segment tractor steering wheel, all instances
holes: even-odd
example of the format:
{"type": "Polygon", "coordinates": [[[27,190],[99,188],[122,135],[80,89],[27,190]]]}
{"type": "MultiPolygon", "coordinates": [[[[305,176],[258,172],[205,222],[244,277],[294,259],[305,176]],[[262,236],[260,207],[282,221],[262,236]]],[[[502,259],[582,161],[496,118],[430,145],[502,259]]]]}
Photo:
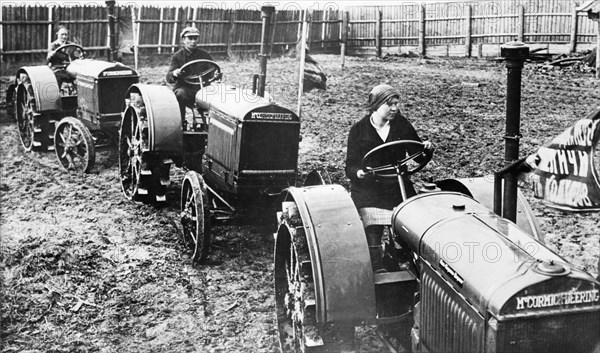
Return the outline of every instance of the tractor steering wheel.
{"type": "Polygon", "coordinates": [[[429,150],[425,148],[423,143],[411,140],[399,140],[385,143],[372,149],[363,157],[362,164],[362,169],[380,178],[396,178],[401,174],[410,175],[419,171],[427,165],[433,156],[433,149],[429,150]],[[424,157],[414,168],[402,170],[408,163],[418,157],[424,157]],[[383,160],[387,159],[390,164],[378,165],[373,165],[374,160],[383,160]],[[405,151],[410,153],[411,150],[415,152],[406,156],[405,151]]]}
{"type": "Polygon", "coordinates": [[[63,63],[68,64],[77,59],[82,59],[84,56],[84,50],[82,46],[75,44],[71,43],[69,44],[65,44],[59,47],[54,51],[57,53],[61,53],[63,57],[63,63]]]}
{"type": "Polygon", "coordinates": [[[217,80],[220,80],[221,76],[221,70],[218,64],[211,60],[199,59],[187,63],[180,68],[180,74],[178,78],[182,80],[186,83],[192,85],[204,87],[217,80]]]}

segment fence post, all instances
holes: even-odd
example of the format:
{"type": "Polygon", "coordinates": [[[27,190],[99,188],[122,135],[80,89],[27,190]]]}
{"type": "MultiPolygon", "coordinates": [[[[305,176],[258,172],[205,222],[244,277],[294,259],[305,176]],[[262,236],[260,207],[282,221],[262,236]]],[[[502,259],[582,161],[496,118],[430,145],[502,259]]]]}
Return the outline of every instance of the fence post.
{"type": "Polygon", "coordinates": [[[595,63],[596,69],[596,75],[595,75],[597,79],[600,78],[600,54],[599,56],[600,50],[600,20],[596,20],[597,26],[597,38],[596,57],[596,65],[595,63]]]}
{"type": "Polygon", "coordinates": [[[227,47],[227,55],[230,60],[233,56],[232,45],[232,40],[235,29],[236,19],[237,10],[232,9],[228,11],[232,12],[231,13],[229,21],[229,28],[226,45],[227,47]]]}
{"type": "Polygon", "coordinates": [[[471,5],[466,5],[466,11],[465,24],[466,28],[465,35],[465,51],[466,57],[471,58],[472,37],[471,38],[472,32],[472,10],[471,5]]]}
{"type": "MultiPolygon", "coordinates": [[[[3,62],[4,58],[4,57],[3,53],[5,48],[3,38],[4,26],[1,20],[0,23],[0,63],[3,62]]],[[[2,19],[3,13],[2,6],[0,6],[0,19],[2,19]]]]}
{"type": "Polygon", "coordinates": [[[52,42],[53,37],[52,34],[53,14],[53,9],[54,5],[50,5],[48,8],[48,16],[49,20],[48,25],[48,41],[47,46],[49,47],[52,42]]]}
{"type": "Polygon", "coordinates": [[[377,16],[375,32],[375,37],[376,55],[379,59],[382,55],[382,11],[378,9],[377,16]]]}
{"type": "Polygon", "coordinates": [[[161,7],[160,12],[159,32],[158,35],[158,53],[161,54],[162,50],[161,46],[162,42],[163,21],[164,19],[164,7],[161,7]]]}
{"type": "Polygon", "coordinates": [[[341,67],[344,68],[345,64],[345,56],[346,46],[348,38],[349,22],[349,13],[348,11],[344,11],[342,15],[342,27],[340,33],[341,31],[341,67]]]}
{"type": "Polygon", "coordinates": [[[577,43],[578,23],[578,15],[577,8],[576,3],[573,9],[571,21],[571,31],[569,47],[569,52],[573,54],[576,50],[577,43]]]}
{"type": "Polygon", "coordinates": [[[518,5],[518,29],[517,40],[521,42],[524,42],[525,19],[525,9],[523,5],[518,5]]]}
{"type": "Polygon", "coordinates": [[[421,4],[421,8],[419,22],[419,36],[418,51],[421,56],[425,56],[426,54],[425,31],[426,33],[426,13],[425,4],[421,4]]]}
{"type": "Polygon", "coordinates": [[[180,7],[176,7],[175,12],[175,16],[174,20],[175,20],[173,28],[172,44],[171,51],[173,54],[175,51],[175,49],[177,45],[177,39],[178,35],[177,33],[179,21],[179,11],[180,7]]]}

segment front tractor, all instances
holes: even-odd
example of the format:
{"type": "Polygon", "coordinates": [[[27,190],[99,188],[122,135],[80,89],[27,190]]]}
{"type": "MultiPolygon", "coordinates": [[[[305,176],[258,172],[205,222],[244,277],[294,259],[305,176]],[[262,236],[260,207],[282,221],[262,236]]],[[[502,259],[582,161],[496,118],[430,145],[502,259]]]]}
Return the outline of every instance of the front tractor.
{"type": "Polygon", "coordinates": [[[122,107],[123,96],[130,85],[140,81],[137,72],[123,64],[84,58],[84,51],[81,46],[74,44],[66,44],[55,50],[64,56],[64,62],[51,68],[46,65],[21,67],[17,72],[15,80],[6,93],[9,106],[9,113],[17,122],[22,146],[27,151],[49,151],[54,150],[61,165],[67,170],[81,172],[89,172],[94,166],[96,149],[116,145],[122,107]]]}
{"type": "Polygon", "coordinates": [[[210,237],[208,226],[211,220],[226,220],[232,217],[238,205],[255,206],[261,199],[267,201],[295,183],[300,133],[299,117],[293,112],[249,90],[225,84],[220,81],[220,67],[212,61],[198,60],[187,64],[182,69],[185,81],[200,87],[190,114],[183,121],[177,100],[171,89],[165,86],[138,84],[131,86],[126,95],[126,108],[122,117],[119,148],[120,177],[123,192],[129,199],[149,203],[165,203],[167,187],[170,183],[170,169],[173,164],[188,171],[181,186],[181,218],[185,239],[193,249],[193,260],[202,261],[207,257],[210,237]]]}
{"type": "MultiPolygon", "coordinates": [[[[403,191],[404,200],[394,210],[384,248],[383,261],[387,272],[373,272],[365,232],[357,210],[347,191],[339,185],[321,185],[288,189],[279,216],[279,225],[276,235],[274,273],[277,323],[281,350],[285,352],[327,352],[353,349],[354,327],[365,324],[376,325],[379,337],[392,352],[556,352],[599,353],[600,346],[600,283],[589,274],[577,268],[545,246],[532,212],[522,194],[518,195],[516,223],[490,211],[494,184],[478,178],[469,180],[448,179],[425,185],[407,199],[408,190],[403,191]]],[[[378,153],[393,155],[392,151],[402,140],[385,144],[367,154],[363,167],[381,178],[397,177],[402,188],[404,178],[421,167],[401,171],[410,158],[399,156],[388,165],[371,165],[368,157],[378,153]]]]}

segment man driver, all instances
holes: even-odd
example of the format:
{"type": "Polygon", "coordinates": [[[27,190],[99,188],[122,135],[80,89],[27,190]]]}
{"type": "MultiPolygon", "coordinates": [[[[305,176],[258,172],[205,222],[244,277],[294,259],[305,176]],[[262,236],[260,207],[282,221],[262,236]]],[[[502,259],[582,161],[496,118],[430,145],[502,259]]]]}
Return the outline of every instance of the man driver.
{"type": "Polygon", "coordinates": [[[200,33],[198,29],[194,27],[185,27],[181,33],[181,39],[183,44],[183,48],[173,54],[170,61],[170,66],[166,78],[167,82],[173,85],[174,92],[180,107],[182,122],[185,121],[185,106],[193,106],[196,93],[200,87],[189,84],[181,79],[181,67],[191,61],[202,59],[207,60],[213,60],[212,56],[207,52],[197,47],[197,43],[200,33]]]}

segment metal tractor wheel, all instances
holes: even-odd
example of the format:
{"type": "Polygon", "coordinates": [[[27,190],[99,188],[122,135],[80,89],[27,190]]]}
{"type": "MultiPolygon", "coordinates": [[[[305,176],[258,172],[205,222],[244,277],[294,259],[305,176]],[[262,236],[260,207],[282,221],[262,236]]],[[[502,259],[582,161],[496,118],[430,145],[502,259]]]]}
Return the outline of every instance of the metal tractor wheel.
{"type": "Polygon", "coordinates": [[[59,161],[64,168],[69,171],[73,171],[81,173],[86,173],[90,172],[94,165],[95,161],[95,149],[91,133],[87,127],[79,120],[73,117],[65,117],[59,123],[56,129],[54,137],[55,152],[59,161]]]}
{"type": "Polygon", "coordinates": [[[54,126],[55,121],[53,116],[49,113],[42,113],[37,110],[37,105],[34,94],[32,85],[27,82],[20,84],[17,89],[16,106],[16,118],[19,130],[20,139],[25,150],[29,152],[33,150],[38,151],[53,150],[54,126]]]}
{"type": "Polygon", "coordinates": [[[137,102],[125,111],[120,129],[119,148],[119,158],[120,176],[123,192],[129,199],[146,203],[164,203],[166,199],[166,191],[170,182],[169,175],[172,159],[164,158],[157,153],[150,151],[149,146],[149,126],[145,108],[143,102],[137,102]]]}
{"type": "Polygon", "coordinates": [[[275,252],[275,266],[274,271],[276,303],[276,312],[281,352],[334,352],[340,350],[340,342],[335,339],[335,332],[332,324],[319,325],[317,321],[315,287],[313,279],[312,267],[305,230],[294,202],[284,202],[281,225],[278,231],[275,252]]]}
{"type": "Polygon", "coordinates": [[[207,192],[203,179],[198,173],[191,171],[186,174],[184,179],[181,191],[181,223],[183,227],[183,234],[184,242],[188,244],[193,253],[192,258],[193,261],[202,262],[206,259],[209,251],[210,237],[209,229],[210,221],[210,213],[207,192]]]}

